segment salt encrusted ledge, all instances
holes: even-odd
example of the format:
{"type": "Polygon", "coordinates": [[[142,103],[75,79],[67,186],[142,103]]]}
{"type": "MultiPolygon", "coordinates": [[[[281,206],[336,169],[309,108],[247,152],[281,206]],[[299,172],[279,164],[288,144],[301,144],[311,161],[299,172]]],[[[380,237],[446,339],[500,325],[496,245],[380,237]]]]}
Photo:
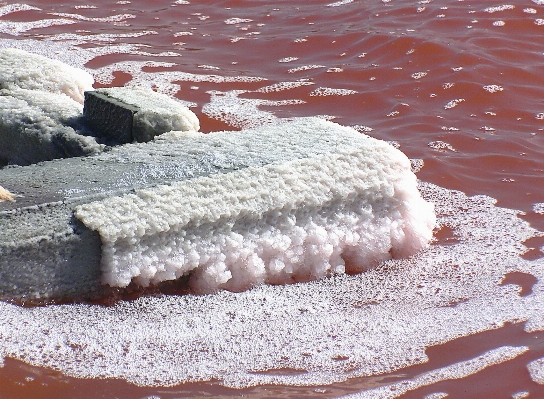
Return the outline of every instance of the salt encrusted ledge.
{"type": "Polygon", "coordinates": [[[57,160],[30,166],[0,169],[0,180],[5,188],[23,197],[15,203],[0,202],[0,287],[1,297],[79,297],[101,290],[101,283],[124,287],[130,282],[145,285],[178,277],[190,273],[193,287],[204,292],[220,288],[239,290],[262,282],[278,283],[320,278],[331,273],[362,270],[392,255],[407,256],[425,246],[431,238],[435,218],[432,205],[422,200],[407,157],[386,143],[361,134],[352,129],[316,118],[306,118],[237,132],[219,132],[206,135],[194,132],[164,134],[150,143],[125,145],[95,156],[57,160]]]}

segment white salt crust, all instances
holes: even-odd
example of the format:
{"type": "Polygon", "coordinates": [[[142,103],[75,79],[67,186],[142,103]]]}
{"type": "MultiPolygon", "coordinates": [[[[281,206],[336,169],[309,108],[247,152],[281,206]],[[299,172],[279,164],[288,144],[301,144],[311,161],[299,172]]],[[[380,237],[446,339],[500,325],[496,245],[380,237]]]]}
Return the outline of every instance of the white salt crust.
{"type": "Polygon", "coordinates": [[[150,132],[149,137],[154,136],[153,132],[157,130],[163,131],[187,131],[192,130],[197,132],[200,128],[199,121],[196,115],[182,103],[164,94],[156,92],[149,88],[135,86],[121,87],[99,89],[98,91],[125,103],[138,107],[139,111],[135,114],[133,125],[143,132],[150,132]]]}
{"type": "Polygon", "coordinates": [[[27,52],[17,49],[0,49],[0,88],[9,90],[18,89],[22,89],[35,90],[58,94],[63,94],[82,104],[84,100],[83,93],[87,90],[91,90],[94,80],[92,76],[84,70],[78,69],[58,61],[39,55],[27,52]]]}
{"type": "MultiPolygon", "coordinates": [[[[449,227],[458,243],[431,246],[410,259],[392,260],[376,268],[354,276],[341,275],[302,284],[280,285],[262,285],[240,293],[222,291],[214,295],[146,297],[112,306],[72,305],[24,308],[0,301],[0,357],[11,357],[38,366],[48,367],[78,378],[120,378],[139,385],[164,386],[186,382],[215,380],[224,386],[243,387],[268,384],[289,385],[323,385],[358,377],[398,372],[402,368],[427,361],[425,348],[479,332],[499,328],[508,322],[525,322],[525,331],[544,331],[542,311],[544,307],[544,260],[526,261],[519,256],[527,250],[521,243],[539,233],[517,216],[519,212],[494,206],[494,200],[484,196],[470,197],[426,183],[419,186],[424,198],[435,203],[439,225],[449,227]],[[514,271],[530,273],[538,279],[530,295],[520,296],[520,287],[513,284],[501,285],[505,274],[514,271]]],[[[508,362],[526,349],[522,347],[500,347],[439,369],[423,368],[422,378],[407,381],[411,385],[425,383],[432,387],[436,381],[457,378],[495,363],[508,362]]],[[[534,361],[530,367],[534,380],[540,381],[542,361],[534,361]]]]}
{"type": "Polygon", "coordinates": [[[0,49],[0,163],[9,163],[23,165],[56,158],[94,154],[103,150],[104,146],[97,143],[93,137],[81,135],[72,126],[76,124],[82,113],[83,90],[92,89],[93,78],[86,72],[69,66],[64,63],[18,49],[0,49]]]}
{"type": "MultiPolygon", "coordinates": [[[[102,242],[102,264],[103,282],[113,286],[125,287],[132,281],[144,286],[178,278],[191,273],[191,285],[200,292],[210,292],[222,288],[239,291],[261,283],[285,283],[318,279],[334,273],[359,272],[390,258],[409,256],[425,247],[431,239],[435,221],[433,205],[421,199],[410,163],[406,156],[388,144],[332,123],[320,120],[291,122],[291,135],[285,135],[284,140],[295,143],[310,125],[315,129],[314,134],[344,135],[351,145],[333,153],[192,179],[78,206],[73,214],[88,227],[99,232],[102,242]]],[[[282,125],[278,125],[274,134],[281,135],[282,125]]]]}
{"type": "Polygon", "coordinates": [[[93,137],[78,134],[70,125],[81,116],[82,106],[64,94],[56,94],[39,90],[31,90],[14,88],[10,90],[0,89],[0,161],[13,164],[26,165],[45,160],[65,157],[87,155],[97,153],[103,150],[104,145],[98,144],[93,137]]]}

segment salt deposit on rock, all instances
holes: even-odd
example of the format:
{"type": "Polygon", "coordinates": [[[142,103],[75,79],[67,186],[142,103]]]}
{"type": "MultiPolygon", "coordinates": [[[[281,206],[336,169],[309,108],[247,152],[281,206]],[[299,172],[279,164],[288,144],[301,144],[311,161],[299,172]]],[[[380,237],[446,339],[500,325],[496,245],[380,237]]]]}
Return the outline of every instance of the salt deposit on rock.
{"type": "MultiPolygon", "coordinates": [[[[85,91],[92,91],[93,77],[84,70],[75,68],[58,61],[17,49],[0,49],[0,166],[8,164],[26,165],[52,159],[94,154],[102,151],[105,147],[102,134],[84,121],[82,105],[85,91]]],[[[100,89],[100,91],[118,100],[137,107],[138,111],[134,114],[133,129],[139,134],[140,142],[152,139],[154,135],[174,130],[178,131],[199,130],[199,121],[195,114],[181,102],[147,88],[135,87],[100,89]]]]}
{"type": "Polygon", "coordinates": [[[94,82],[93,77],[85,71],[68,65],[59,61],[42,56],[17,49],[9,48],[11,49],[0,49],[0,88],[11,90],[17,88],[41,91],[58,94],[63,94],[82,104],[84,99],[83,94],[85,90],[92,90],[92,86],[94,82]]]}
{"type": "Polygon", "coordinates": [[[133,118],[133,134],[138,137],[138,141],[149,141],[156,135],[171,131],[198,131],[200,128],[198,117],[182,103],[164,94],[156,92],[149,88],[134,86],[122,87],[104,88],[96,90],[96,92],[137,108],[133,118]]]}
{"type": "Polygon", "coordinates": [[[97,142],[93,137],[78,134],[70,124],[76,124],[81,114],[81,108],[79,104],[63,94],[57,94],[36,90],[14,88],[10,90],[0,89],[0,165],[9,163],[21,165],[26,165],[41,161],[65,157],[87,155],[99,152],[105,147],[97,142]]]}
{"type": "Polygon", "coordinates": [[[307,119],[244,132],[245,137],[258,136],[254,139],[264,143],[268,138],[284,142],[300,153],[295,159],[177,182],[167,186],[138,190],[134,193],[78,206],[74,214],[88,227],[99,232],[102,242],[103,281],[109,285],[125,287],[133,280],[142,285],[175,279],[191,273],[192,284],[198,291],[207,292],[222,288],[239,291],[260,283],[281,283],[318,279],[331,274],[362,271],[390,258],[408,256],[425,247],[431,239],[435,221],[433,206],[421,198],[409,161],[403,153],[388,144],[339,125],[316,118],[307,119]],[[305,154],[305,149],[296,143],[326,141],[328,136],[340,142],[335,152],[305,154]]]}
{"type": "Polygon", "coordinates": [[[16,49],[0,49],[0,165],[10,164],[26,165],[41,161],[65,157],[87,155],[102,151],[104,147],[92,137],[83,135],[77,130],[82,111],[83,91],[92,88],[93,79],[87,72],[74,68],[55,60],[16,49]]]}

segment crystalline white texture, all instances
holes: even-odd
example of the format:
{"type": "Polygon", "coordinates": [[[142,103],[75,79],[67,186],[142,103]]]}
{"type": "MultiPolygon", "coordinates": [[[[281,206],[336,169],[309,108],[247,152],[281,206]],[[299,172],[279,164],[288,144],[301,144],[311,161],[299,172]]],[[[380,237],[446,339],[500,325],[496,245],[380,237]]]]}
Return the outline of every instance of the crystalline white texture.
{"type": "Polygon", "coordinates": [[[97,143],[95,138],[78,134],[69,124],[81,116],[82,105],[63,94],[57,94],[39,90],[13,88],[10,90],[0,89],[0,159],[14,164],[25,165],[40,161],[63,157],[87,155],[100,152],[104,146],[97,143]]]}
{"type": "Polygon", "coordinates": [[[64,63],[18,49],[0,49],[0,163],[10,163],[24,165],[40,161],[63,157],[87,155],[100,152],[104,146],[97,143],[94,138],[78,134],[72,126],[77,125],[77,120],[82,113],[83,90],[92,89],[93,78],[86,72],[69,66],[64,63]]]}
{"type": "Polygon", "coordinates": [[[223,288],[239,291],[260,283],[281,283],[319,279],[332,273],[359,272],[390,258],[408,256],[425,247],[431,239],[435,221],[433,206],[421,198],[410,163],[404,154],[386,143],[320,119],[291,122],[291,134],[282,133],[282,125],[258,129],[252,134],[280,136],[290,144],[302,139],[295,134],[333,135],[348,144],[334,152],[178,182],[171,185],[142,190],[120,197],[114,197],[77,207],[75,214],[86,226],[99,232],[103,245],[102,250],[103,282],[113,286],[126,286],[133,280],[144,286],[178,278],[191,272],[192,285],[200,291],[207,292],[223,288]],[[315,129],[305,134],[304,129],[315,129]]]}
{"type": "Polygon", "coordinates": [[[100,92],[125,103],[133,105],[140,109],[134,116],[134,126],[137,126],[140,130],[152,132],[158,129],[162,131],[186,131],[191,130],[198,131],[200,128],[198,117],[182,103],[164,94],[158,93],[148,88],[134,86],[130,87],[120,87],[99,89],[100,92]]]}
{"type": "Polygon", "coordinates": [[[17,49],[0,49],[0,88],[12,90],[17,88],[33,90],[39,90],[51,93],[60,94],[64,94],[76,101],[82,104],[84,99],[83,92],[87,90],[92,90],[94,79],[90,74],[83,70],[75,68],[56,60],[50,59],[40,55],[30,53],[17,49]]]}

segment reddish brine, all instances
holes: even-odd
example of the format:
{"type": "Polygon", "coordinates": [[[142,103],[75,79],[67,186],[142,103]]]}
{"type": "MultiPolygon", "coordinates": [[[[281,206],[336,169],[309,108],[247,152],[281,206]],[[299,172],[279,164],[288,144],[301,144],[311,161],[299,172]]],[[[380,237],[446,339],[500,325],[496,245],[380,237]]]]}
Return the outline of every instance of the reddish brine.
{"type": "Polygon", "coordinates": [[[16,47],[58,59],[91,72],[98,88],[138,83],[190,103],[204,132],[241,129],[288,118],[317,115],[393,144],[412,159],[425,198],[436,203],[439,222],[432,247],[409,260],[389,262],[367,273],[290,286],[261,287],[239,294],[141,296],[112,304],[56,305],[32,308],[3,303],[0,332],[0,356],[6,358],[0,372],[0,397],[161,398],[244,395],[248,397],[335,397],[354,394],[358,397],[447,398],[538,398],[544,396],[544,290],[543,285],[544,219],[544,1],[528,0],[506,4],[487,1],[275,1],[106,1],[57,3],[37,0],[16,4],[0,2],[0,47],[16,47]],[[123,368],[133,356],[135,369],[123,368]],[[130,339],[130,327],[142,334],[130,339]],[[119,346],[119,351],[108,352],[103,348],[119,346]],[[185,320],[182,312],[194,312],[185,320]],[[118,327],[119,335],[107,332],[118,327]]]}

